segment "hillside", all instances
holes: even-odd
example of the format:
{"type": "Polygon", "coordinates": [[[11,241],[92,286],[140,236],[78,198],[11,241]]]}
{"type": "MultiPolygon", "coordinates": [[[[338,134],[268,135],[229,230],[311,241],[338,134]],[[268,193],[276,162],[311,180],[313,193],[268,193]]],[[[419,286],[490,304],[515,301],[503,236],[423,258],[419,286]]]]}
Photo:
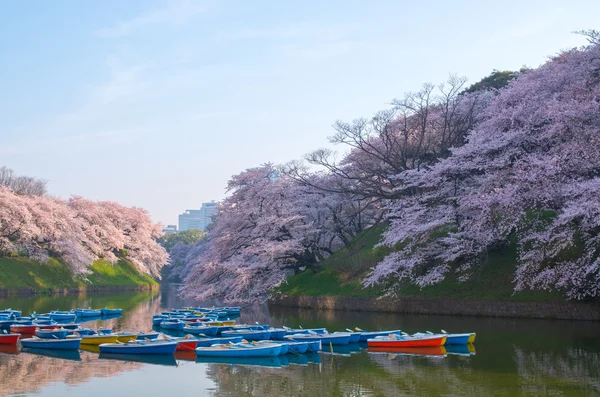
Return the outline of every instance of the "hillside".
{"type": "MultiPolygon", "coordinates": [[[[365,231],[352,241],[351,247],[342,249],[322,262],[319,270],[315,272],[308,270],[288,278],[287,282],[274,291],[291,295],[322,296],[371,297],[380,297],[383,292],[383,286],[363,288],[361,282],[375,264],[391,251],[385,247],[374,247],[380,239],[384,227],[380,226],[365,231]]],[[[516,264],[516,246],[512,245],[501,251],[490,251],[487,258],[468,281],[460,282],[451,276],[439,284],[421,289],[413,285],[407,284],[401,285],[396,291],[399,297],[469,300],[532,301],[560,301],[565,299],[559,292],[529,291],[514,293],[512,282],[516,264]]]]}
{"type": "Polygon", "coordinates": [[[59,259],[51,258],[46,264],[20,257],[5,257],[0,259],[0,289],[30,289],[36,292],[49,292],[50,290],[76,288],[85,289],[93,287],[122,288],[152,288],[157,285],[156,281],[147,275],[140,274],[130,261],[121,259],[113,265],[104,260],[97,260],[90,267],[92,273],[85,276],[75,276],[66,264],[59,259]]]}

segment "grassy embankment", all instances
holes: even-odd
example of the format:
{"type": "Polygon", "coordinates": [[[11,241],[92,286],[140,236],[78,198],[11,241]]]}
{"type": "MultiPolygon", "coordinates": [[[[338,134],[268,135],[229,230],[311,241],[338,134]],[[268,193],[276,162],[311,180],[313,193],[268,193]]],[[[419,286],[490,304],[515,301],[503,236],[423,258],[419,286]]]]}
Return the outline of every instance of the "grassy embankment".
{"type": "MultiPolygon", "coordinates": [[[[361,281],[369,272],[371,268],[391,251],[386,247],[373,247],[380,241],[383,227],[377,227],[366,231],[353,240],[351,247],[341,249],[325,260],[317,271],[307,270],[291,277],[274,291],[292,295],[320,296],[379,297],[383,292],[383,286],[363,288],[361,281]]],[[[487,258],[468,281],[460,282],[452,275],[438,285],[422,288],[407,283],[398,287],[398,295],[402,297],[438,299],[526,301],[559,301],[564,299],[559,292],[529,291],[514,293],[512,281],[517,260],[516,246],[510,246],[507,250],[490,252],[487,258]]]]}
{"type": "Polygon", "coordinates": [[[0,257],[0,288],[13,289],[30,288],[36,291],[41,292],[56,289],[98,287],[152,287],[157,286],[157,282],[147,275],[140,274],[132,263],[124,259],[119,260],[116,264],[112,265],[108,262],[100,259],[90,266],[91,274],[74,276],[68,266],[60,260],[52,258],[46,263],[42,263],[25,258],[0,257]]]}

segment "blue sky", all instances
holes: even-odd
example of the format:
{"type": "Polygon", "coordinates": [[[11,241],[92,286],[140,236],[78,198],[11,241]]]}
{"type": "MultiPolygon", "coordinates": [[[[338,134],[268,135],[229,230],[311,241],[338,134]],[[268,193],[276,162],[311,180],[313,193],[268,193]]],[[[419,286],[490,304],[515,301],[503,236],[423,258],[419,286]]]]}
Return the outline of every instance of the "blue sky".
{"type": "Polygon", "coordinates": [[[173,223],[185,208],[198,208],[203,201],[223,198],[225,184],[231,175],[265,162],[283,163],[327,144],[333,121],[370,115],[407,91],[417,90],[425,82],[440,83],[451,73],[465,76],[473,83],[496,69],[518,69],[523,65],[536,66],[561,49],[582,45],[585,41],[571,31],[599,27],[600,1],[431,1],[427,2],[330,0],[312,1],[132,1],[31,0],[0,3],[0,161],[18,172],[47,179],[50,194],[66,198],[73,194],[147,208],[158,222],[173,223]]]}

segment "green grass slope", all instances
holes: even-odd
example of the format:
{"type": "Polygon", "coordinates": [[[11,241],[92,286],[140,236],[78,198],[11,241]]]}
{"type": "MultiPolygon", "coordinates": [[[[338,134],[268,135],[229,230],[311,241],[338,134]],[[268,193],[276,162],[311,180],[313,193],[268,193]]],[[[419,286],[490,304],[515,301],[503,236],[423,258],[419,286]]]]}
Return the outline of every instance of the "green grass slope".
{"type": "Polygon", "coordinates": [[[106,261],[99,260],[90,266],[92,273],[85,276],[75,276],[64,262],[58,259],[52,258],[46,263],[42,263],[25,258],[2,257],[0,261],[0,288],[14,289],[21,288],[31,288],[37,291],[52,289],[92,286],[97,287],[126,286],[153,286],[157,284],[151,277],[139,273],[135,268],[132,263],[124,259],[119,260],[116,264],[112,265],[106,261]]]}
{"type": "MultiPolygon", "coordinates": [[[[287,282],[276,288],[274,292],[295,295],[320,296],[378,297],[383,294],[384,286],[380,286],[364,288],[360,282],[368,274],[371,268],[391,251],[386,247],[373,247],[381,240],[382,226],[365,231],[354,239],[350,247],[341,249],[321,263],[317,271],[308,270],[288,278],[287,282]]],[[[501,251],[492,251],[468,281],[460,282],[451,275],[438,285],[422,288],[405,283],[396,289],[397,296],[417,298],[475,300],[544,301],[559,301],[564,299],[560,292],[528,291],[514,293],[512,281],[517,260],[516,246],[512,245],[501,251]]]]}

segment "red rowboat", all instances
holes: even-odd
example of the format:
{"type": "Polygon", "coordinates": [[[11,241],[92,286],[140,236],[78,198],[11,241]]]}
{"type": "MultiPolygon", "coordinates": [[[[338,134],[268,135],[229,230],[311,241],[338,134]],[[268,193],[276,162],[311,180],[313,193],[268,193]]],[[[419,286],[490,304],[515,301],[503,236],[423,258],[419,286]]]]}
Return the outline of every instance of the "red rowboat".
{"type": "Polygon", "coordinates": [[[14,324],[10,326],[10,328],[11,332],[27,334],[35,334],[35,333],[37,326],[35,325],[26,325],[14,324]]]}
{"type": "Polygon", "coordinates": [[[434,336],[413,337],[411,336],[381,337],[367,340],[368,347],[412,347],[410,348],[419,347],[430,347],[443,346],[447,337],[446,335],[436,335],[434,336]]]}
{"type": "Polygon", "coordinates": [[[196,340],[179,340],[177,344],[176,351],[195,351],[198,341],[196,340]]]}
{"type": "Polygon", "coordinates": [[[0,345],[16,345],[20,335],[19,333],[14,333],[10,334],[0,334],[0,345]]]}

